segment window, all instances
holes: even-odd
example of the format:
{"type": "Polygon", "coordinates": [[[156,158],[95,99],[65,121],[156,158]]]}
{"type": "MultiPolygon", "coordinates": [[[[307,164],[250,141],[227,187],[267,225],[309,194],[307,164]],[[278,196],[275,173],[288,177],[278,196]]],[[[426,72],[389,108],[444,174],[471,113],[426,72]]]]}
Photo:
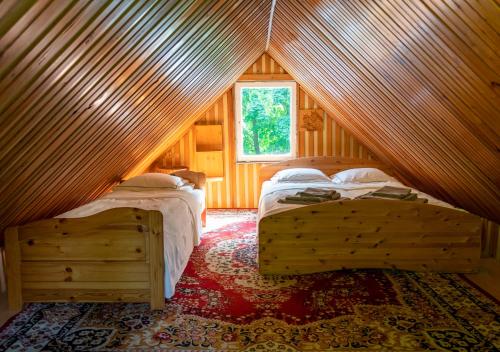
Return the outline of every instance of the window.
{"type": "Polygon", "coordinates": [[[275,81],[273,82],[239,82],[235,84],[235,102],[237,157],[237,162],[261,162],[282,160],[286,157],[295,157],[296,121],[296,82],[281,82],[275,81]]]}

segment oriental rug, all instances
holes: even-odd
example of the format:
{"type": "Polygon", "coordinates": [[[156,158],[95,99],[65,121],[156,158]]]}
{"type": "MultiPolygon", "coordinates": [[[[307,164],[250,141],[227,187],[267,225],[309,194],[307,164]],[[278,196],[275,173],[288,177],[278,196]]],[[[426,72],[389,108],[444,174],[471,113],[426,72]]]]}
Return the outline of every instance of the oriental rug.
{"type": "Polygon", "coordinates": [[[448,274],[374,270],[341,271],[299,276],[282,276],[264,277],[258,274],[255,211],[226,211],[209,212],[209,232],[205,233],[201,245],[195,249],[181,280],[177,285],[175,297],[167,301],[164,310],[150,312],[148,304],[31,304],[4,326],[0,336],[0,351],[228,351],[342,351],[351,350],[374,351],[497,351],[500,346],[500,304],[458,274],[448,274]]]}

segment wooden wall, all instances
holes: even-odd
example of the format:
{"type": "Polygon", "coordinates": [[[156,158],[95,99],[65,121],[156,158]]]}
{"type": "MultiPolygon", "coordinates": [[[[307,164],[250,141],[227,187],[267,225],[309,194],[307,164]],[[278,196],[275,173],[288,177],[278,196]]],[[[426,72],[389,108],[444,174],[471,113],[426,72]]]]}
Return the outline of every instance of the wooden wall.
{"type": "Polygon", "coordinates": [[[204,110],[240,76],[246,68],[262,54],[266,42],[271,0],[184,1],[58,0],[0,1],[0,235],[6,226],[55,215],[98,197],[149,157],[153,151],[171,138],[175,139],[194,121],[189,119],[204,110]]]}
{"type": "MultiPolygon", "coordinates": [[[[222,182],[209,182],[207,188],[207,206],[211,208],[257,208],[260,189],[258,182],[258,171],[262,164],[257,163],[236,163],[234,133],[234,113],[233,90],[229,89],[197,120],[197,124],[223,124],[224,152],[224,178],[222,182]]],[[[370,160],[374,157],[367,148],[336,122],[332,116],[324,112],[323,119],[323,131],[298,131],[298,156],[337,156],[359,158],[370,160]]],[[[191,127],[181,138],[165,151],[154,164],[158,166],[168,168],[175,165],[185,165],[196,171],[194,154],[195,150],[194,127],[191,127]]],[[[256,74],[287,73],[280,65],[267,54],[263,54],[259,59],[246,70],[245,74],[256,74]]],[[[322,108],[300,87],[298,101],[300,109],[322,108]]]]}
{"type": "Polygon", "coordinates": [[[493,257],[500,261],[500,227],[497,223],[483,219],[482,238],[482,251],[481,256],[485,258],[493,257]]]}
{"type": "Polygon", "coordinates": [[[300,1],[277,1],[274,16],[269,52],[330,113],[334,116],[379,157],[384,156],[390,164],[420,189],[487,218],[500,222],[500,36],[500,8],[496,1],[441,0],[397,1],[304,0],[300,1]]]}

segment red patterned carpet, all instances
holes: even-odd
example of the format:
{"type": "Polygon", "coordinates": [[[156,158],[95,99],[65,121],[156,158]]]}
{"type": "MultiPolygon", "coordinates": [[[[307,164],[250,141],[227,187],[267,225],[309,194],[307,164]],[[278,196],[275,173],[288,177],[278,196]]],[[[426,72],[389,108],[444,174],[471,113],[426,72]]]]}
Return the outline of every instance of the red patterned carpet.
{"type": "Polygon", "coordinates": [[[276,277],[263,277],[258,274],[256,260],[255,213],[247,211],[211,211],[209,220],[212,230],[205,235],[202,243],[194,252],[174,296],[162,311],[150,312],[147,304],[31,304],[0,332],[0,350],[86,351],[143,350],[188,351],[208,350],[229,351],[326,351],[332,350],[409,351],[431,350],[436,351],[497,351],[500,345],[500,327],[499,304],[476,289],[459,275],[418,273],[374,270],[342,271],[300,276],[276,277]]]}

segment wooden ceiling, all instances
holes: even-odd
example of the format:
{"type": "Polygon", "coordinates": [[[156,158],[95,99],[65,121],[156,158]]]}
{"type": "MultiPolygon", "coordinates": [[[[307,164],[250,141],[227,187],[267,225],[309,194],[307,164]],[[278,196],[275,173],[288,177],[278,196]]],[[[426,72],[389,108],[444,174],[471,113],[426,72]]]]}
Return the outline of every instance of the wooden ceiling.
{"type": "Polygon", "coordinates": [[[99,196],[135,166],[160,144],[228,88],[264,51],[267,35],[271,0],[253,1],[102,1],[98,0],[8,1],[0,2],[0,232],[8,225],[55,215],[99,196]]]}
{"type": "MultiPolygon", "coordinates": [[[[107,190],[121,177],[138,172],[186,128],[265,51],[272,0],[193,1],[45,0],[3,0],[0,8],[0,232],[8,225],[55,215],[95,198],[107,190]]],[[[389,162],[418,187],[481,215],[500,221],[499,171],[499,19],[498,6],[491,0],[472,2],[463,0],[379,1],[276,1],[268,52],[319,102],[383,160],[389,162]]]]}
{"type": "Polygon", "coordinates": [[[436,0],[407,1],[278,1],[275,9],[269,53],[331,113],[383,160],[389,162],[412,183],[423,190],[490,219],[500,220],[500,160],[499,156],[500,108],[500,9],[494,1],[436,0]]]}

